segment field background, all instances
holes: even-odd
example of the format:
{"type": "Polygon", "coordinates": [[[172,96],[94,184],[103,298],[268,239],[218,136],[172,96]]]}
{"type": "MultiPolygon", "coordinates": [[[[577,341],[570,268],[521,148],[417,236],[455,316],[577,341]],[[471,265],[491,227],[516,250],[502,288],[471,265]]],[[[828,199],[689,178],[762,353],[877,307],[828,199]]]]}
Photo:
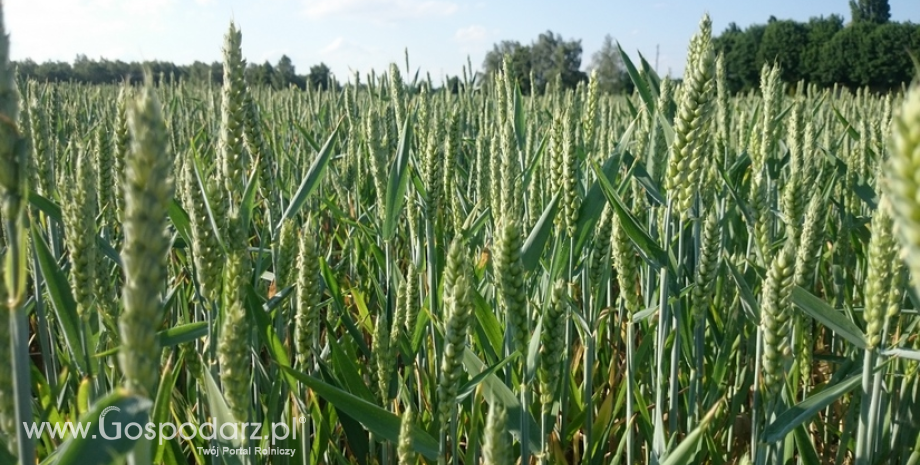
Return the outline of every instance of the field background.
{"type": "Polygon", "coordinates": [[[730,97],[723,58],[714,52],[708,16],[689,45],[687,72],[680,83],[658,76],[644,59],[622,56],[635,92],[625,97],[603,94],[594,78],[570,91],[552,82],[546,92],[525,94],[506,71],[447,92],[397,66],[338,87],[275,90],[245,84],[240,33],[232,24],[225,38],[222,86],[164,80],[134,85],[48,84],[14,77],[5,42],[0,49],[0,79],[3,290],[11,323],[0,325],[0,359],[11,366],[0,378],[0,463],[317,463],[799,463],[916,464],[920,459],[916,277],[920,268],[920,90],[880,94],[783,82],[779,65],[762,68],[759,89],[730,97]],[[202,453],[213,446],[267,447],[271,434],[256,441],[88,439],[26,438],[20,422],[94,421],[111,405],[122,409],[107,421],[289,423],[299,434],[273,445],[296,450],[294,457],[212,456],[202,453]]]}

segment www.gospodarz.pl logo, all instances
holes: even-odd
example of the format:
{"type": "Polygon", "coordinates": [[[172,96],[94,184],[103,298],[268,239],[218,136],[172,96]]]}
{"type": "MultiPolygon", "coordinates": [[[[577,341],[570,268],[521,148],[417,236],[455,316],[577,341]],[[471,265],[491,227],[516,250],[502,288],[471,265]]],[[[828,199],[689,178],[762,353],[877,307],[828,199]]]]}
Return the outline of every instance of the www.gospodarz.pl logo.
{"type": "MultiPolygon", "coordinates": [[[[252,444],[262,444],[264,439],[268,439],[272,446],[276,445],[276,441],[297,440],[297,428],[282,422],[271,423],[266,430],[261,423],[215,423],[208,421],[198,425],[188,422],[177,425],[171,422],[156,423],[148,422],[144,424],[133,422],[106,421],[106,416],[111,412],[120,413],[120,407],[111,406],[104,409],[99,415],[98,435],[92,427],[92,422],[82,423],[65,422],[52,424],[47,422],[36,424],[23,423],[27,436],[31,439],[38,439],[47,432],[52,438],[74,437],[111,440],[118,440],[122,439],[137,440],[143,437],[148,440],[158,439],[159,444],[178,438],[188,441],[198,438],[209,441],[216,440],[237,444],[241,444],[247,440],[252,444]]],[[[210,448],[198,448],[211,454],[249,455],[249,448],[214,447],[210,448]]],[[[295,450],[270,447],[252,447],[251,453],[258,455],[292,455],[295,450]]],[[[306,418],[300,418],[296,420],[303,424],[306,418]]]]}

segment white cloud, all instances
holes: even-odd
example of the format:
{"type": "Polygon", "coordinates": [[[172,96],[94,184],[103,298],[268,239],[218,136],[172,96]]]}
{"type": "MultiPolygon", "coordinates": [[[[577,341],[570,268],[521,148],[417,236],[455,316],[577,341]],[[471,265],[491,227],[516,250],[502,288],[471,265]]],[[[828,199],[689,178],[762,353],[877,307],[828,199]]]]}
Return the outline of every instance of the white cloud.
{"type": "Polygon", "coordinates": [[[290,58],[292,54],[288,48],[278,48],[276,49],[268,49],[259,54],[257,61],[250,61],[250,63],[261,64],[267,61],[272,64],[275,64],[282,56],[286,55],[290,58]]]}
{"type": "Polygon", "coordinates": [[[57,0],[20,0],[4,3],[5,21],[12,35],[12,57],[17,58],[30,57],[40,61],[49,60],[71,60],[78,54],[85,54],[92,59],[100,57],[130,59],[143,58],[140,46],[134,41],[145,33],[165,30],[167,17],[176,10],[179,0],[73,0],[64,2],[57,0]],[[111,46],[113,38],[120,38],[117,49],[111,46]]]}
{"type": "Polygon", "coordinates": [[[304,0],[304,13],[308,18],[317,19],[335,17],[379,23],[388,23],[400,20],[450,16],[460,9],[457,4],[447,0],[304,0]]]}
{"type": "Polygon", "coordinates": [[[488,33],[485,27],[478,25],[471,25],[457,30],[454,36],[455,41],[466,44],[471,43],[481,42],[487,38],[488,33]]]}
{"type": "Polygon", "coordinates": [[[339,50],[343,47],[344,43],[344,37],[337,37],[329,44],[320,51],[321,54],[326,54],[333,53],[339,50]]]}
{"type": "Polygon", "coordinates": [[[375,50],[363,46],[355,42],[339,36],[334,39],[319,52],[322,56],[335,55],[347,55],[351,56],[360,55],[372,55],[375,50]]]}
{"type": "Polygon", "coordinates": [[[141,15],[145,16],[152,15],[158,15],[164,13],[169,9],[176,4],[177,0],[146,0],[142,1],[122,1],[124,11],[132,15],[141,15]]]}

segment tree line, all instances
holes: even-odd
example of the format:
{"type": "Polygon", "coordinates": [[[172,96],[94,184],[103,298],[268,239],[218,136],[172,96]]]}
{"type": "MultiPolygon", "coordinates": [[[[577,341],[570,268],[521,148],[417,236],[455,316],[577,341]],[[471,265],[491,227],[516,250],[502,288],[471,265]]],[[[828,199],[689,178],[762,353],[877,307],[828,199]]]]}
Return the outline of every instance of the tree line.
{"type": "MultiPolygon", "coordinates": [[[[519,85],[522,93],[527,94],[532,92],[543,93],[549,85],[569,89],[575,88],[579,83],[587,81],[589,75],[581,69],[583,51],[580,38],[568,40],[550,30],[541,34],[532,42],[528,44],[508,40],[497,43],[486,55],[483,65],[485,75],[491,75],[506,66],[503,62],[507,61],[508,72],[519,85]]],[[[631,83],[624,69],[618,48],[610,35],[607,35],[600,50],[593,54],[588,68],[589,72],[596,69],[601,91],[616,93],[632,90],[631,83]]]]}
{"type": "Polygon", "coordinates": [[[877,16],[867,16],[856,13],[852,22],[846,25],[840,15],[812,18],[805,23],[788,20],[780,20],[771,17],[767,24],[756,24],[743,29],[733,23],[719,36],[713,39],[716,50],[724,54],[728,85],[733,92],[746,91],[759,87],[761,67],[766,63],[778,63],[782,70],[782,78],[787,84],[804,80],[824,88],[838,85],[853,89],[867,87],[874,91],[883,92],[893,90],[910,81],[915,73],[911,55],[920,55],[920,26],[909,22],[890,22],[877,16]]]}
{"type": "MultiPolygon", "coordinates": [[[[177,65],[171,62],[163,61],[128,62],[102,58],[98,60],[90,59],[83,55],[78,55],[73,63],[58,61],[47,61],[39,64],[30,59],[16,62],[17,71],[21,77],[33,79],[42,82],[76,82],[92,84],[118,83],[126,81],[133,84],[143,83],[145,70],[149,70],[157,82],[161,80],[222,84],[223,80],[223,65],[219,62],[207,63],[196,61],[189,65],[177,65]]],[[[330,67],[323,63],[311,66],[308,73],[304,75],[297,74],[296,69],[290,58],[285,55],[274,65],[267,61],[262,64],[249,63],[245,70],[246,79],[252,85],[266,85],[280,90],[292,86],[304,89],[309,84],[314,87],[326,89],[332,78],[330,67]]]]}
{"type": "MultiPolygon", "coordinates": [[[[713,40],[716,52],[724,54],[727,83],[733,94],[759,88],[761,71],[764,64],[780,64],[783,82],[792,83],[803,81],[825,88],[837,85],[853,89],[867,87],[876,92],[891,91],[910,81],[916,73],[911,54],[920,59],[920,25],[909,22],[890,22],[890,8],[887,0],[850,0],[852,22],[846,25],[841,15],[812,18],[806,22],[769,18],[766,24],[755,24],[743,29],[733,22],[713,40]]],[[[541,93],[548,83],[557,82],[562,88],[573,88],[588,77],[581,70],[581,40],[566,40],[548,30],[529,45],[513,41],[498,42],[487,54],[483,64],[486,74],[497,72],[503,65],[502,58],[507,57],[509,70],[525,94],[533,90],[541,93]]],[[[593,55],[587,69],[596,71],[602,90],[609,92],[632,92],[632,87],[615,43],[608,34],[600,50],[593,55]]]]}
{"type": "MultiPolygon", "coordinates": [[[[743,29],[733,22],[713,41],[717,52],[724,54],[727,82],[733,94],[759,88],[760,73],[764,64],[779,63],[786,83],[805,81],[825,88],[838,85],[853,89],[866,87],[879,92],[890,91],[911,80],[915,73],[911,55],[920,56],[920,26],[909,22],[890,22],[890,8],[887,0],[850,0],[852,22],[846,24],[840,15],[816,17],[804,22],[771,18],[764,24],[755,24],[743,29]]],[[[507,40],[495,44],[485,57],[481,74],[488,76],[502,69],[506,58],[509,72],[525,94],[545,91],[549,85],[570,89],[587,80],[588,74],[582,70],[582,47],[580,39],[566,39],[548,29],[529,44],[507,40]]],[[[137,83],[142,82],[145,68],[157,78],[222,84],[223,68],[219,62],[182,65],[161,61],[139,63],[105,59],[93,60],[80,54],[73,63],[51,61],[39,64],[27,59],[17,63],[20,76],[42,81],[56,82],[69,81],[97,84],[127,81],[137,83]]],[[[303,89],[309,86],[323,88],[337,83],[325,63],[311,66],[305,75],[298,74],[290,58],[285,55],[276,63],[248,64],[245,76],[250,85],[265,85],[280,89],[294,86],[303,89]]],[[[592,55],[586,70],[595,71],[602,91],[610,93],[632,93],[632,83],[625,71],[619,50],[611,36],[607,34],[600,50],[592,55]]],[[[458,92],[463,85],[457,77],[448,77],[445,86],[450,92],[458,92]]],[[[490,81],[480,78],[479,83],[490,81]]]]}

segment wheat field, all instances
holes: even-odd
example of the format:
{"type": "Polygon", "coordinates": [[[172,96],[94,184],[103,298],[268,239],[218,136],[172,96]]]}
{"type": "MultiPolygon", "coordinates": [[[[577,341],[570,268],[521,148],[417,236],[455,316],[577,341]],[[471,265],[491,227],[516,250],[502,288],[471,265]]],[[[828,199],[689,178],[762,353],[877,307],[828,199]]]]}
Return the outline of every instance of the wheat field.
{"type": "Polygon", "coordinates": [[[637,92],[628,96],[601,95],[593,78],[573,91],[550,84],[545,93],[523,95],[507,72],[467,82],[454,95],[394,64],[383,74],[358,75],[327,90],[274,90],[245,84],[242,33],[231,23],[223,42],[224,84],[207,86],[151,79],[139,86],[52,84],[20,80],[9,62],[9,37],[0,33],[0,212],[1,300],[9,317],[0,330],[0,398],[0,463],[129,464],[515,464],[920,464],[920,316],[920,87],[883,95],[781,82],[778,67],[764,66],[759,93],[729,96],[721,58],[713,51],[711,21],[704,17],[688,48],[686,72],[680,83],[657,75],[643,58],[623,56],[637,92]],[[156,435],[102,437],[116,423],[159,427],[156,435]],[[92,436],[31,431],[30,425],[89,424],[92,436]],[[203,426],[244,425],[260,431],[229,437],[201,434],[203,426]],[[163,436],[166,422],[200,434],[163,436]]]}

